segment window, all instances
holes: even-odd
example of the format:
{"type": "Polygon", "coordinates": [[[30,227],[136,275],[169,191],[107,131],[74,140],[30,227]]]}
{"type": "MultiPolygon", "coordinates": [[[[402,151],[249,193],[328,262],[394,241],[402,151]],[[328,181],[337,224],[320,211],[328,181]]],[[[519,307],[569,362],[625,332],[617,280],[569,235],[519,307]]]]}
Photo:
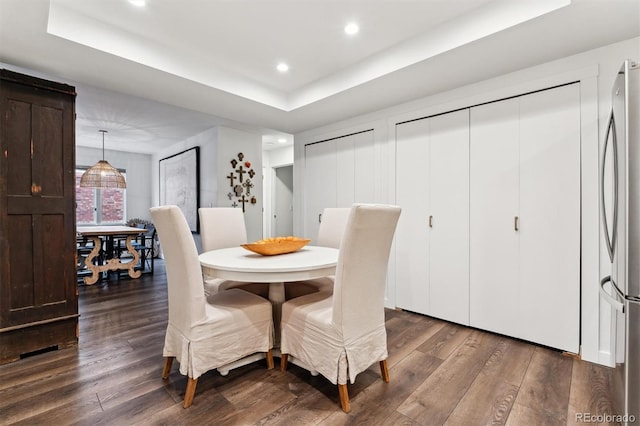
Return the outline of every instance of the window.
{"type": "MultiPolygon", "coordinates": [[[[79,225],[94,225],[105,224],[126,223],[126,190],[122,189],[102,188],[86,188],[80,187],[80,179],[86,168],[77,168],[75,173],[76,183],[76,223],[79,225]]],[[[120,170],[123,175],[126,180],[126,172],[120,170]]]]}

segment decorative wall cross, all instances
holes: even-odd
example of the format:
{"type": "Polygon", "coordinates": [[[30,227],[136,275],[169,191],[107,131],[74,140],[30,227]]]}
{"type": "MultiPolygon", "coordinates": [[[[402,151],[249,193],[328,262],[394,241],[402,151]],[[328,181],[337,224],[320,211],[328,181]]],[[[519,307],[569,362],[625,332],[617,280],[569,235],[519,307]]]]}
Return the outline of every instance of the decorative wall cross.
{"type": "Polygon", "coordinates": [[[245,211],[245,203],[249,202],[249,199],[246,199],[244,195],[242,195],[242,196],[239,200],[242,204],[243,214],[245,211]]]}
{"type": "Polygon", "coordinates": [[[234,185],[234,181],[236,177],[235,176],[233,172],[231,172],[226,178],[230,180],[230,186],[233,187],[234,185]]]}
{"type": "Polygon", "coordinates": [[[239,177],[239,180],[242,184],[243,180],[243,174],[248,172],[245,171],[247,170],[243,170],[243,168],[241,164],[237,170],[236,168],[236,173],[237,173],[239,177]]]}
{"type": "Polygon", "coordinates": [[[250,161],[244,161],[245,155],[241,152],[237,154],[237,161],[235,158],[229,161],[232,167],[231,173],[226,177],[229,181],[232,191],[228,192],[227,196],[232,203],[231,206],[236,207],[242,206],[243,214],[246,210],[246,203],[256,204],[257,200],[256,196],[251,194],[252,190],[254,187],[252,180],[256,173],[251,166],[252,165],[250,161]],[[248,178],[244,179],[244,174],[248,174],[248,178]],[[239,183],[236,183],[236,178],[239,183]]]}
{"type": "Polygon", "coordinates": [[[254,185],[251,180],[252,179],[246,179],[244,183],[242,185],[245,189],[246,187],[246,193],[247,195],[251,195],[251,188],[255,187],[254,186],[254,185]]]}

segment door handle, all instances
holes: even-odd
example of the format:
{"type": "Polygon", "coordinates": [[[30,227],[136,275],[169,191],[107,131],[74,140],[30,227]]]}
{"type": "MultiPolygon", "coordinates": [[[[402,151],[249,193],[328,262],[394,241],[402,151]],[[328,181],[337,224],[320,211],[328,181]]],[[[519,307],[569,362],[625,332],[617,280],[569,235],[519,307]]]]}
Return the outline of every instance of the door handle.
{"type": "Polygon", "coordinates": [[[520,217],[516,216],[514,218],[514,229],[515,231],[519,231],[519,218],[520,217]]]}
{"type": "Polygon", "coordinates": [[[432,228],[433,226],[433,217],[431,214],[429,217],[429,227],[432,228]]]}
{"type": "Polygon", "coordinates": [[[616,127],[614,113],[612,109],[605,137],[602,160],[600,177],[601,213],[604,230],[606,247],[611,261],[613,261],[617,235],[618,207],[618,163],[617,140],[616,127]],[[613,182],[614,186],[613,201],[613,220],[611,234],[609,234],[609,225],[605,211],[605,197],[604,193],[605,167],[605,163],[607,154],[610,134],[612,144],[611,148],[613,156],[613,182]]]}
{"type": "Polygon", "coordinates": [[[321,223],[322,219],[322,214],[321,212],[318,216],[318,222],[321,223]]]}
{"type": "Polygon", "coordinates": [[[622,297],[617,287],[610,276],[607,276],[600,281],[600,288],[599,290],[600,294],[613,308],[622,313],[624,313],[624,304],[616,299],[604,289],[604,285],[608,282],[612,283],[611,284],[611,289],[613,294],[621,299],[622,297]]]}

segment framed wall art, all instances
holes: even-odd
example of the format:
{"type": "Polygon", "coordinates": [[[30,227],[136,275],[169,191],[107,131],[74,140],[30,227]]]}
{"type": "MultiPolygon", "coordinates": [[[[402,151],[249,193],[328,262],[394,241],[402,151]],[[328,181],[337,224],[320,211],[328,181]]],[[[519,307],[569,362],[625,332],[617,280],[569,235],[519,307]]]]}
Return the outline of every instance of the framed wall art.
{"type": "Polygon", "coordinates": [[[160,192],[159,197],[160,205],[176,205],[181,209],[185,216],[191,231],[195,233],[199,233],[199,221],[198,217],[199,197],[199,147],[195,147],[162,159],[159,162],[159,188],[160,192]]]}

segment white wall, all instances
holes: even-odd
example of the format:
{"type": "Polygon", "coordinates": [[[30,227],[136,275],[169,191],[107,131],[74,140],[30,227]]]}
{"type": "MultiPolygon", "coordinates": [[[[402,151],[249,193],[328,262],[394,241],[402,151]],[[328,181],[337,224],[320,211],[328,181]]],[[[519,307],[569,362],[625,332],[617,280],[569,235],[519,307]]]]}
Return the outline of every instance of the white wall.
{"type": "Polygon", "coordinates": [[[219,127],[218,142],[217,176],[218,184],[217,206],[223,207],[230,206],[235,202],[242,208],[241,204],[235,196],[230,200],[227,194],[233,190],[227,177],[233,170],[230,162],[234,159],[238,160],[238,154],[243,152],[243,160],[236,165],[236,170],[243,162],[251,162],[250,168],[243,165],[243,170],[254,169],[255,175],[251,179],[248,174],[244,174],[244,180],[250,178],[254,185],[250,190],[252,196],[256,196],[257,204],[245,203],[245,221],[247,229],[247,241],[254,241],[262,238],[263,230],[263,206],[264,200],[262,182],[262,146],[261,135],[238,130],[226,127],[219,127]]]}
{"type": "MultiPolygon", "coordinates": [[[[374,128],[376,144],[376,167],[382,171],[374,184],[377,202],[395,203],[395,124],[402,121],[428,116],[574,81],[581,81],[582,129],[582,219],[582,345],[581,354],[583,359],[608,365],[612,362],[609,351],[611,341],[608,306],[600,300],[598,291],[599,277],[608,272],[600,270],[600,263],[598,179],[599,146],[603,138],[610,105],[610,90],[617,71],[624,59],[640,60],[640,37],[629,40],[473,84],[365,115],[296,134],[294,148],[294,233],[302,232],[303,207],[305,194],[300,190],[304,187],[304,144],[374,128]]],[[[395,307],[395,260],[392,253],[386,303],[390,307],[395,307]]],[[[467,72],[473,72],[473,68],[469,67],[467,72]]]]}
{"type": "MultiPolygon", "coordinates": [[[[125,217],[129,219],[133,218],[150,219],[149,208],[152,202],[151,167],[152,159],[150,155],[106,150],[104,152],[104,159],[117,169],[122,169],[126,171],[126,179],[127,183],[126,196],[127,211],[125,217]]],[[[89,167],[101,160],[103,154],[102,149],[89,148],[85,147],[76,147],[76,165],[89,167]]]]}
{"type": "MultiPolygon", "coordinates": [[[[149,207],[159,205],[159,161],[163,159],[197,146],[199,147],[200,174],[199,178],[200,198],[200,206],[215,206],[216,204],[218,186],[217,177],[217,160],[218,132],[217,128],[212,128],[160,151],[152,155],[151,166],[151,181],[152,205],[149,207]]],[[[199,233],[194,236],[199,252],[201,247],[199,233]]]]}
{"type": "MultiPolygon", "coordinates": [[[[240,151],[245,155],[244,161],[250,161],[256,174],[252,180],[257,183],[251,191],[256,195],[257,201],[256,205],[246,204],[246,216],[247,234],[249,241],[260,239],[262,234],[262,165],[261,136],[256,134],[225,127],[215,127],[201,133],[156,153],[152,157],[152,177],[153,205],[159,205],[159,160],[197,146],[200,151],[200,207],[222,207],[231,206],[232,201],[226,195],[232,190],[226,177],[231,171],[230,160],[235,159],[240,151]]],[[[198,248],[201,248],[199,235],[194,235],[198,248]]]]}
{"type": "Polygon", "coordinates": [[[199,134],[159,151],[152,155],[152,205],[156,207],[159,203],[159,161],[163,159],[197,146],[199,147],[200,163],[200,206],[215,206],[217,195],[217,175],[216,171],[217,157],[218,132],[217,128],[212,128],[199,134]]]}
{"type": "Polygon", "coordinates": [[[275,179],[275,168],[294,164],[294,150],[293,146],[288,146],[263,152],[263,170],[264,182],[263,186],[264,198],[263,233],[263,237],[272,236],[272,219],[274,212],[273,205],[273,195],[272,190],[275,179]]]}

